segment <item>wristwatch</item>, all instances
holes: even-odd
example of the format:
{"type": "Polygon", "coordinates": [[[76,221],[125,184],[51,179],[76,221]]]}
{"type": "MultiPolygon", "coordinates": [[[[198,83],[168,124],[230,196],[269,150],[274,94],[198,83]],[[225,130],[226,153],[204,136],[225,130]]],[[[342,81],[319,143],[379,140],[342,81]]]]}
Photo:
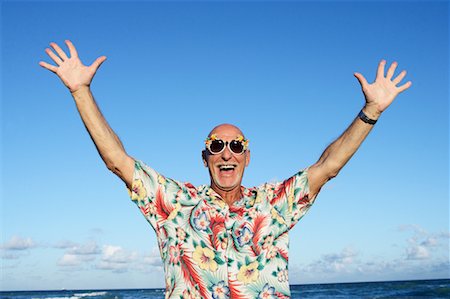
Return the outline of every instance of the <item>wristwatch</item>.
{"type": "Polygon", "coordinates": [[[362,121],[371,125],[373,125],[378,121],[376,120],[371,119],[361,110],[358,115],[358,116],[362,121]]]}

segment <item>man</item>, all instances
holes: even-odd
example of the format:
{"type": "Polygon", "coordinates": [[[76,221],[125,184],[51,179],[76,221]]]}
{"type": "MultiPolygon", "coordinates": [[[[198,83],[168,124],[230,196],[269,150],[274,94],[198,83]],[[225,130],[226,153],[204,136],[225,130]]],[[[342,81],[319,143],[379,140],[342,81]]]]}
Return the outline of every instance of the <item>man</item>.
{"type": "Polygon", "coordinates": [[[70,58],[55,42],[45,51],[58,66],[40,62],[41,66],[57,74],[70,91],[74,99],[81,117],[106,166],[123,180],[130,191],[131,196],[156,232],[166,275],[166,298],[289,298],[288,267],[288,233],[313,203],[322,186],[329,180],[335,177],[359,147],[381,114],[393,101],[398,94],[411,86],[411,81],[397,87],[406,74],[405,70],[393,79],[397,63],[392,63],[385,76],[385,60],[379,63],[375,83],[369,84],[361,74],[354,73],[362,87],[366,102],[365,106],[344,133],[326,149],[317,162],[281,183],[267,184],[258,187],[246,188],[241,185],[244,171],[250,160],[247,138],[240,129],[230,124],[223,124],[214,128],[207,137],[202,155],[204,164],[209,170],[211,184],[198,187],[166,178],[143,163],[134,159],[127,154],[121,142],[99,111],[89,87],[98,67],[107,59],[102,55],[90,66],[84,66],[79,59],[76,49],[70,41],[66,41],[70,54],[70,58]]]}

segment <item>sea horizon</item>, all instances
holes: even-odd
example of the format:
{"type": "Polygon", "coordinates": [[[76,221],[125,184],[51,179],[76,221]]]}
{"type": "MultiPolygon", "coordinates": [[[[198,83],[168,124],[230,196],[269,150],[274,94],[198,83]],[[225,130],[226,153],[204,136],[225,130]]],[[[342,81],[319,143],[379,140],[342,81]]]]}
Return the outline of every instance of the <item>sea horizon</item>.
{"type": "MultiPolygon", "coordinates": [[[[441,278],[419,279],[411,279],[389,280],[381,280],[359,281],[335,282],[309,283],[291,284],[290,283],[290,287],[305,286],[311,286],[315,285],[319,286],[332,285],[346,285],[365,284],[388,283],[416,282],[439,281],[448,281],[450,284],[450,277],[448,278],[441,278]]],[[[165,287],[157,287],[153,288],[147,287],[141,288],[78,288],[70,289],[72,288],[50,289],[33,289],[11,290],[0,290],[0,294],[2,293],[15,292],[49,292],[72,291],[76,292],[81,291],[122,291],[145,290],[165,290],[165,287]]]]}

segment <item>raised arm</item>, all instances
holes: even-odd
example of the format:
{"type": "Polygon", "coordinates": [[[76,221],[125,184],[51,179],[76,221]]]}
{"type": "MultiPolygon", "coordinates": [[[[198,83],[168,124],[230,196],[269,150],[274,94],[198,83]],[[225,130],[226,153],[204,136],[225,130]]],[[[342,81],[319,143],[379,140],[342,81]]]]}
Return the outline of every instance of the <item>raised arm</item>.
{"type": "MultiPolygon", "coordinates": [[[[350,159],[373,128],[373,124],[363,121],[358,115],[340,137],[327,147],[317,162],[309,168],[308,177],[310,188],[310,196],[315,197],[325,183],[337,175],[342,168],[350,159]]],[[[361,85],[365,98],[366,103],[362,110],[366,117],[372,120],[377,120],[385,109],[393,102],[397,95],[412,86],[410,81],[400,86],[396,87],[406,75],[406,71],[402,71],[399,75],[392,79],[397,66],[396,62],[392,63],[385,77],[385,67],[386,61],[382,60],[379,64],[375,81],[370,85],[361,73],[354,74],[361,85]]]]}
{"type": "Polygon", "coordinates": [[[46,52],[57,66],[44,62],[39,63],[43,68],[47,69],[56,74],[70,91],[73,97],[82,120],[107,168],[116,174],[126,183],[128,187],[131,187],[134,165],[134,161],[126,152],[120,140],[111,128],[102,114],[95,101],[90,89],[91,82],[99,66],[106,60],[105,56],[98,57],[90,66],[83,65],[73,44],[69,40],[65,40],[69,49],[70,57],[55,43],[49,44],[53,49],[47,48],[46,52]]]}

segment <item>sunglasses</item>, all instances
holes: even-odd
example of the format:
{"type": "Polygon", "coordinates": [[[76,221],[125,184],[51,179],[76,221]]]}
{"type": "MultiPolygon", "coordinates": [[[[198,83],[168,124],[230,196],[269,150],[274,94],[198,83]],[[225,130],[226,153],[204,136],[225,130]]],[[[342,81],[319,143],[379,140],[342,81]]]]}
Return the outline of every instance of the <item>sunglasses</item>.
{"type": "Polygon", "coordinates": [[[205,143],[206,147],[210,153],[214,155],[222,153],[227,146],[231,153],[238,154],[243,154],[246,150],[248,146],[248,141],[246,138],[245,140],[243,136],[238,136],[235,140],[229,141],[224,141],[220,139],[214,134],[212,135],[206,139],[205,143]]]}

